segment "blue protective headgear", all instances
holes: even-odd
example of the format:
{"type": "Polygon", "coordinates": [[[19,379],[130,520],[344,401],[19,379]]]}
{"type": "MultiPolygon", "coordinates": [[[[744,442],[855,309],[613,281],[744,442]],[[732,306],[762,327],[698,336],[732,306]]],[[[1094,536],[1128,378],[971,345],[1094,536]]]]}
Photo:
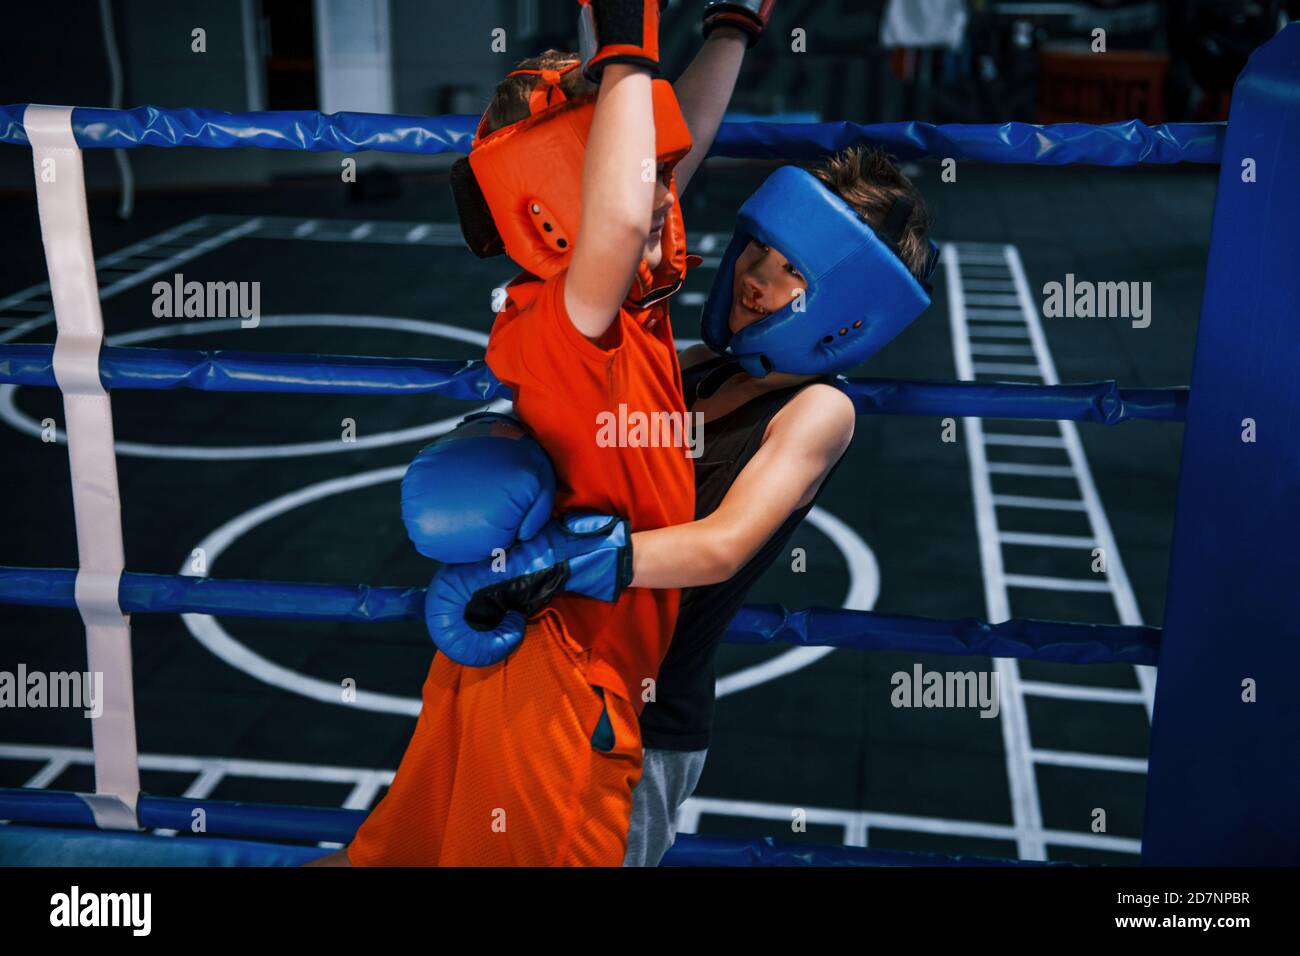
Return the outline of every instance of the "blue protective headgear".
{"type": "MultiPolygon", "coordinates": [[[[790,165],[776,170],[741,207],[733,239],[725,251],[702,315],[702,338],[714,351],[735,356],[748,374],[759,378],[773,371],[801,374],[823,374],[850,369],[880,350],[930,305],[929,287],[916,280],[895,250],[913,205],[907,198],[897,199],[879,233],[847,203],[808,171],[790,165]],[[752,237],[775,248],[791,262],[807,282],[802,311],[795,311],[798,299],[733,335],[728,326],[736,261],[752,237]]],[[[938,260],[938,248],[932,241],[925,276],[927,284],[938,260]]]]}

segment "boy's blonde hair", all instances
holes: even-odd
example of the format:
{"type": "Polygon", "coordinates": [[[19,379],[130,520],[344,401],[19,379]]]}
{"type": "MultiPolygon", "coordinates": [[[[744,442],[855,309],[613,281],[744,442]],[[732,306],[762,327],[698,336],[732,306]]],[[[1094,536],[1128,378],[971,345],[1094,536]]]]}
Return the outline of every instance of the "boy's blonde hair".
{"type": "MultiPolygon", "coordinates": [[[[530,115],[529,97],[538,80],[538,75],[505,76],[498,84],[485,112],[487,120],[484,133],[489,133],[524,119],[530,115]]],[[[580,58],[578,54],[549,49],[540,55],[522,60],[514,69],[518,70],[557,70],[580,58]]],[[[565,73],[560,80],[560,88],[569,100],[593,97],[597,94],[597,86],[585,78],[581,67],[565,73]]]]}
{"type": "Polygon", "coordinates": [[[895,199],[903,195],[912,200],[914,207],[897,245],[900,257],[913,275],[923,282],[930,253],[928,241],[930,217],[921,193],[901,171],[892,157],[879,149],[869,150],[862,147],[849,147],[809,171],[853,208],[876,229],[880,229],[895,199]]]}

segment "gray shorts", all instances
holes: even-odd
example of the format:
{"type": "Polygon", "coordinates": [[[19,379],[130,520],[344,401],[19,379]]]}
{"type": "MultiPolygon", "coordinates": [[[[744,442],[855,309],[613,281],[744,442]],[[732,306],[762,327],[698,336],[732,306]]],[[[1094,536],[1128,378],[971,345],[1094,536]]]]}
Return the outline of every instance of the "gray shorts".
{"type": "Polygon", "coordinates": [[[643,752],[643,767],[641,779],[635,789],[624,866],[658,866],[661,859],[675,841],[677,812],[694,791],[700,777],[708,751],[672,751],[646,748],[643,752]]]}

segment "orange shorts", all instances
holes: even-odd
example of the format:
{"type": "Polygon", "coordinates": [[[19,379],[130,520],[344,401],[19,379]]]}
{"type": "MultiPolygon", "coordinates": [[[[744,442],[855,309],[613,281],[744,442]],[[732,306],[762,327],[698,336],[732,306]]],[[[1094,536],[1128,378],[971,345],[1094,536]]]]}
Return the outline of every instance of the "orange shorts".
{"type": "Polygon", "coordinates": [[[638,719],[631,703],[610,691],[592,687],[586,680],[587,653],[565,633],[554,612],[544,612],[531,623],[519,649],[502,663],[485,668],[462,667],[439,654],[434,659],[423,688],[423,704],[416,727],[389,791],[360,827],[346,852],[352,865],[407,866],[482,866],[621,865],[625,851],[634,788],[641,775],[641,746],[638,719]]]}

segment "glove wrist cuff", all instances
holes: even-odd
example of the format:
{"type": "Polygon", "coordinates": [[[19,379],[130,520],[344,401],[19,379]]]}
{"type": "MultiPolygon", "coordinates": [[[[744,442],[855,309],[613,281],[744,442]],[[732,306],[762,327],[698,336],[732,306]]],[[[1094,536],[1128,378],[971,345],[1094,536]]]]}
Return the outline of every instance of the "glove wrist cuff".
{"type": "Polygon", "coordinates": [[[633,548],[631,531],[624,521],[626,538],[626,545],[619,550],[618,559],[618,565],[616,571],[615,594],[615,600],[630,586],[634,576],[633,548]]]}
{"type": "Polygon", "coordinates": [[[716,29],[723,28],[729,28],[737,31],[744,35],[747,49],[752,49],[758,42],[763,32],[762,28],[757,26],[748,18],[716,14],[704,20],[701,27],[703,37],[707,40],[716,29]]]}

